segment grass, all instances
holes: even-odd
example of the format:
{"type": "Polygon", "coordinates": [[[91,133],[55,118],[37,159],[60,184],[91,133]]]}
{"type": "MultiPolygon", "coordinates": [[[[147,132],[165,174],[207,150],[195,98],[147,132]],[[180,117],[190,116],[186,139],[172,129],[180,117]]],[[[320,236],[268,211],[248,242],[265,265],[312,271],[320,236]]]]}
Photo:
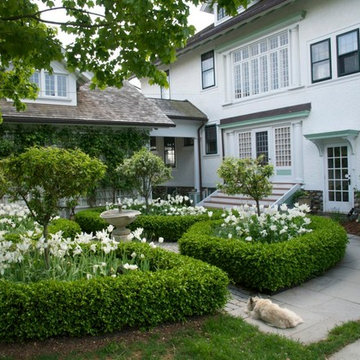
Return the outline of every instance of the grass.
{"type": "Polygon", "coordinates": [[[275,335],[261,333],[256,327],[248,324],[241,319],[232,317],[228,315],[219,314],[214,316],[208,317],[197,327],[191,326],[191,321],[183,326],[178,326],[175,331],[168,334],[160,332],[142,334],[139,338],[134,337],[125,341],[121,340],[112,342],[101,348],[87,352],[74,352],[64,355],[51,354],[32,357],[37,360],[58,360],[62,359],[71,360],[120,360],[124,359],[159,360],[255,360],[323,360],[346,345],[360,338],[360,322],[350,322],[333,329],[326,340],[306,346],[294,341],[275,335]]]}

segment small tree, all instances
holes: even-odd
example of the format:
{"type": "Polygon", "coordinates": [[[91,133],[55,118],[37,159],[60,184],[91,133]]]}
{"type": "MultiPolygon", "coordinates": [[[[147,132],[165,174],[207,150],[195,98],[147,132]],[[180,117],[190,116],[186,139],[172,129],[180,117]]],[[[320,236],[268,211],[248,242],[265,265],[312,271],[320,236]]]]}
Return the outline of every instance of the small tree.
{"type": "Polygon", "coordinates": [[[241,194],[250,196],[256,203],[258,216],[260,213],[259,200],[271,194],[272,190],[272,185],[268,178],[274,174],[273,166],[268,164],[264,165],[261,156],[257,159],[241,159],[229,158],[225,159],[218,170],[218,175],[224,180],[224,184],[218,184],[218,188],[230,195],[233,194],[241,194]]]}
{"type": "MultiPolygon", "coordinates": [[[[12,156],[0,162],[1,166],[7,186],[7,193],[11,196],[13,200],[23,200],[26,204],[30,211],[31,216],[43,227],[43,233],[44,241],[47,242],[48,232],[48,226],[51,218],[57,215],[59,210],[59,202],[61,199],[78,198],[86,194],[91,187],[104,176],[106,167],[100,160],[92,158],[79,150],[67,150],[53,147],[43,148],[33,147],[18,156],[12,156]]],[[[49,252],[47,248],[45,250],[45,262],[47,267],[49,267],[49,252]]]]}
{"type": "Polygon", "coordinates": [[[149,199],[151,195],[152,187],[160,184],[172,178],[171,173],[171,168],[166,166],[161,158],[153,154],[145,148],[143,148],[137,152],[130,158],[125,160],[118,168],[118,174],[123,177],[132,184],[132,187],[138,191],[140,195],[144,197],[147,213],[149,209],[149,199]]]}

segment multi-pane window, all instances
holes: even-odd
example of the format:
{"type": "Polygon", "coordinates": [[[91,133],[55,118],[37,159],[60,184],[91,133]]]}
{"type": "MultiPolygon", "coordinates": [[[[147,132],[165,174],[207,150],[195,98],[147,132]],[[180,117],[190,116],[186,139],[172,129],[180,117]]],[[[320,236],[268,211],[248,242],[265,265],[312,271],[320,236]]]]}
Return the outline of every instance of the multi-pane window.
{"type": "Polygon", "coordinates": [[[61,75],[47,74],[46,72],[45,77],[45,95],[47,96],[62,97],[66,97],[67,95],[67,76],[65,75],[61,75]]]}
{"type": "Polygon", "coordinates": [[[325,40],[321,41],[311,45],[311,61],[312,81],[313,83],[324,80],[331,79],[331,55],[330,38],[325,40]]]}
{"type": "Polygon", "coordinates": [[[347,146],[338,146],[334,147],[330,147],[327,149],[328,171],[328,191],[329,201],[345,202],[349,202],[349,174],[348,155],[348,151],[347,146]]]}
{"type": "Polygon", "coordinates": [[[261,132],[256,132],[255,136],[256,152],[256,156],[257,158],[262,157],[262,163],[266,165],[269,161],[269,146],[268,135],[268,131],[259,131],[261,132]]]}
{"type": "Polygon", "coordinates": [[[243,133],[239,133],[239,158],[243,159],[246,158],[251,158],[252,156],[252,147],[251,132],[241,132],[243,133]]]}
{"type": "Polygon", "coordinates": [[[275,149],[276,167],[291,167],[291,138],[290,127],[281,127],[279,128],[275,128],[275,149]]]}
{"type": "Polygon", "coordinates": [[[342,76],[358,72],[360,71],[360,65],[359,34],[359,30],[355,30],[350,32],[337,36],[337,49],[338,71],[338,76],[342,76]]]}
{"type": "Polygon", "coordinates": [[[30,76],[29,80],[31,83],[35,83],[40,89],[40,73],[37,71],[35,72],[30,76]]]}
{"type": "Polygon", "coordinates": [[[176,167],[176,162],[175,143],[175,138],[173,137],[165,137],[164,140],[164,160],[165,164],[171,167],[176,167]]]}
{"type": "Polygon", "coordinates": [[[217,129],[216,125],[205,126],[205,138],[206,150],[206,154],[217,154],[217,129]]]}
{"type": "Polygon", "coordinates": [[[263,93],[288,87],[289,83],[289,31],[285,31],[243,47],[233,52],[234,90],[234,95],[236,99],[243,98],[263,93]]]}
{"type": "Polygon", "coordinates": [[[217,21],[219,21],[226,17],[227,16],[226,12],[224,8],[218,6],[217,11],[217,21]]]}
{"type": "Polygon", "coordinates": [[[161,85],[160,91],[161,95],[161,99],[170,99],[170,81],[169,70],[166,70],[165,72],[167,77],[168,87],[166,88],[162,86],[161,85]]]}
{"type": "Polygon", "coordinates": [[[214,55],[214,51],[210,51],[201,55],[201,61],[202,83],[202,88],[205,89],[211,87],[215,85],[215,76],[214,55]]]}

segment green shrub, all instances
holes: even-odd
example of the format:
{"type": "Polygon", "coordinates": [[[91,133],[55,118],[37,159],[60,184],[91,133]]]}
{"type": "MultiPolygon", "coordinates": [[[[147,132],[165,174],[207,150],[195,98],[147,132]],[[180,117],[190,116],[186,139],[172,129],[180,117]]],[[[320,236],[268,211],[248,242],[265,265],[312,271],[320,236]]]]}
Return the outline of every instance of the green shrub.
{"type": "Polygon", "coordinates": [[[210,221],[194,224],[179,241],[181,253],[205,261],[226,271],[231,279],[236,283],[251,289],[268,292],[272,292],[281,289],[295,286],[323,273],[341,260],[345,253],[348,240],[345,230],[330,219],[311,216],[312,222],[310,226],[314,231],[288,241],[269,244],[242,241],[238,239],[226,239],[213,236],[214,227],[219,225],[220,221],[210,221]]]}
{"type": "Polygon", "coordinates": [[[74,220],[79,224],[82,231],[85,232],[89,233],[99,231],[106,228],[109,224],[104,220],[100,217],[100,213],[106,210],[103,206],[102,208],[95,208],[83,210],[76,213],[75,216],[74,220]]]}
{"type": "Polygon", "coordinates": [[[9,282],[0,279],[0,339],[4,341],[17,341],[27,339],[42,339],[54,336],[79,336],[88,334],[92,335],[116,331],[129,327],[141,328],[154,326],[164,322],[184,321],[187,317],[212,313],[226,304],[228,279],[225,273],[219,269],[203,262],[159,249],[151,249],[147,244],[129,243],[120,245],[119,254],[125,251],[128,256],[134,251],[149,258],[153,271],[145,272],[136,271],[115,278],[103,277],[69,282],[49,280],[29,284],[9,282]]]}
{"type": "Polygon", "coordinates": [[[21,241],[20,234],[18,233],[6,233],[4,236],[4,240],[6,241],[10,241],[14,243],[17,243],[21,241]]]}
{"type": "Polygon", "coordinates": [[[63,233],[63,237],[68,238],[74,239],[74,238],[77,234],[81,233],[81,228],[79,224],[77,222],[69,220],[64,218],[60,218],[60,219],[53,220],[50,224],[48,229],[49,233],[50,234],[54,234],[61,230],[63,233]]]}
{"type": "MultiPolygon", "coordinates": [[[[159,237],[163,237],[167,242],[177,242],[186,231],[195,223],[201,221],[205,221],[209,219],[209,217],[206,213],[201,215],[187,215],[175,216],[153,215],[142,215],[136,218],[136,220],[128,227],[133,230],[137,228],[143,228],[146,236],[148,240],[158,240],[159,237]]],[[[212,217],[218,219],[221,217],[222,211],[215,211],[212,217]]]]}
{"type": "MultiPolygon", "coordinates": [[[[136,219],[129,227],[132,231],[138,228],[143,228],[148,240],[158,240],[159,237],[163,237],[165,241],[172,242],[178,241],[181,237],[195,222],[208,220],[210,218],[206,213],[201,215],[194,215],[170,216],[164,215],[139,215],[136,219]]],[[[94,208],[80,211],[75,216],[75,220],[80,226],[83,231],[88,233],[102,230],[109,225],[100,217],[100,213],[106,209],[104,208],[94,208]]],[[[215,210],[214,209],[212,219],[220,219],[223,210],[215,210]]]]}

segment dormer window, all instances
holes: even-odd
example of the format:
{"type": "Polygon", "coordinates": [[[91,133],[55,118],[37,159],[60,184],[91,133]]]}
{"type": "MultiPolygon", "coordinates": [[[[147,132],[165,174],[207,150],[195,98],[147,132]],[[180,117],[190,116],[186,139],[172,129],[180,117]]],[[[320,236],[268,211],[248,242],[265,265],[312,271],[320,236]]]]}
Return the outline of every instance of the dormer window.
{"type": "Polygon", "coordinates": [[[45,95],[47,96],[60,97],[66,97],[67,95],[67,76],[65,75],[57,75],[45,73],[45,95]]]}
{"type": "Polygon", "coordinates": [[[217,10],[217,21],[220,21],[221,20],[227,16],[226,12],[224,8],[218,7],[217,10]]]}

